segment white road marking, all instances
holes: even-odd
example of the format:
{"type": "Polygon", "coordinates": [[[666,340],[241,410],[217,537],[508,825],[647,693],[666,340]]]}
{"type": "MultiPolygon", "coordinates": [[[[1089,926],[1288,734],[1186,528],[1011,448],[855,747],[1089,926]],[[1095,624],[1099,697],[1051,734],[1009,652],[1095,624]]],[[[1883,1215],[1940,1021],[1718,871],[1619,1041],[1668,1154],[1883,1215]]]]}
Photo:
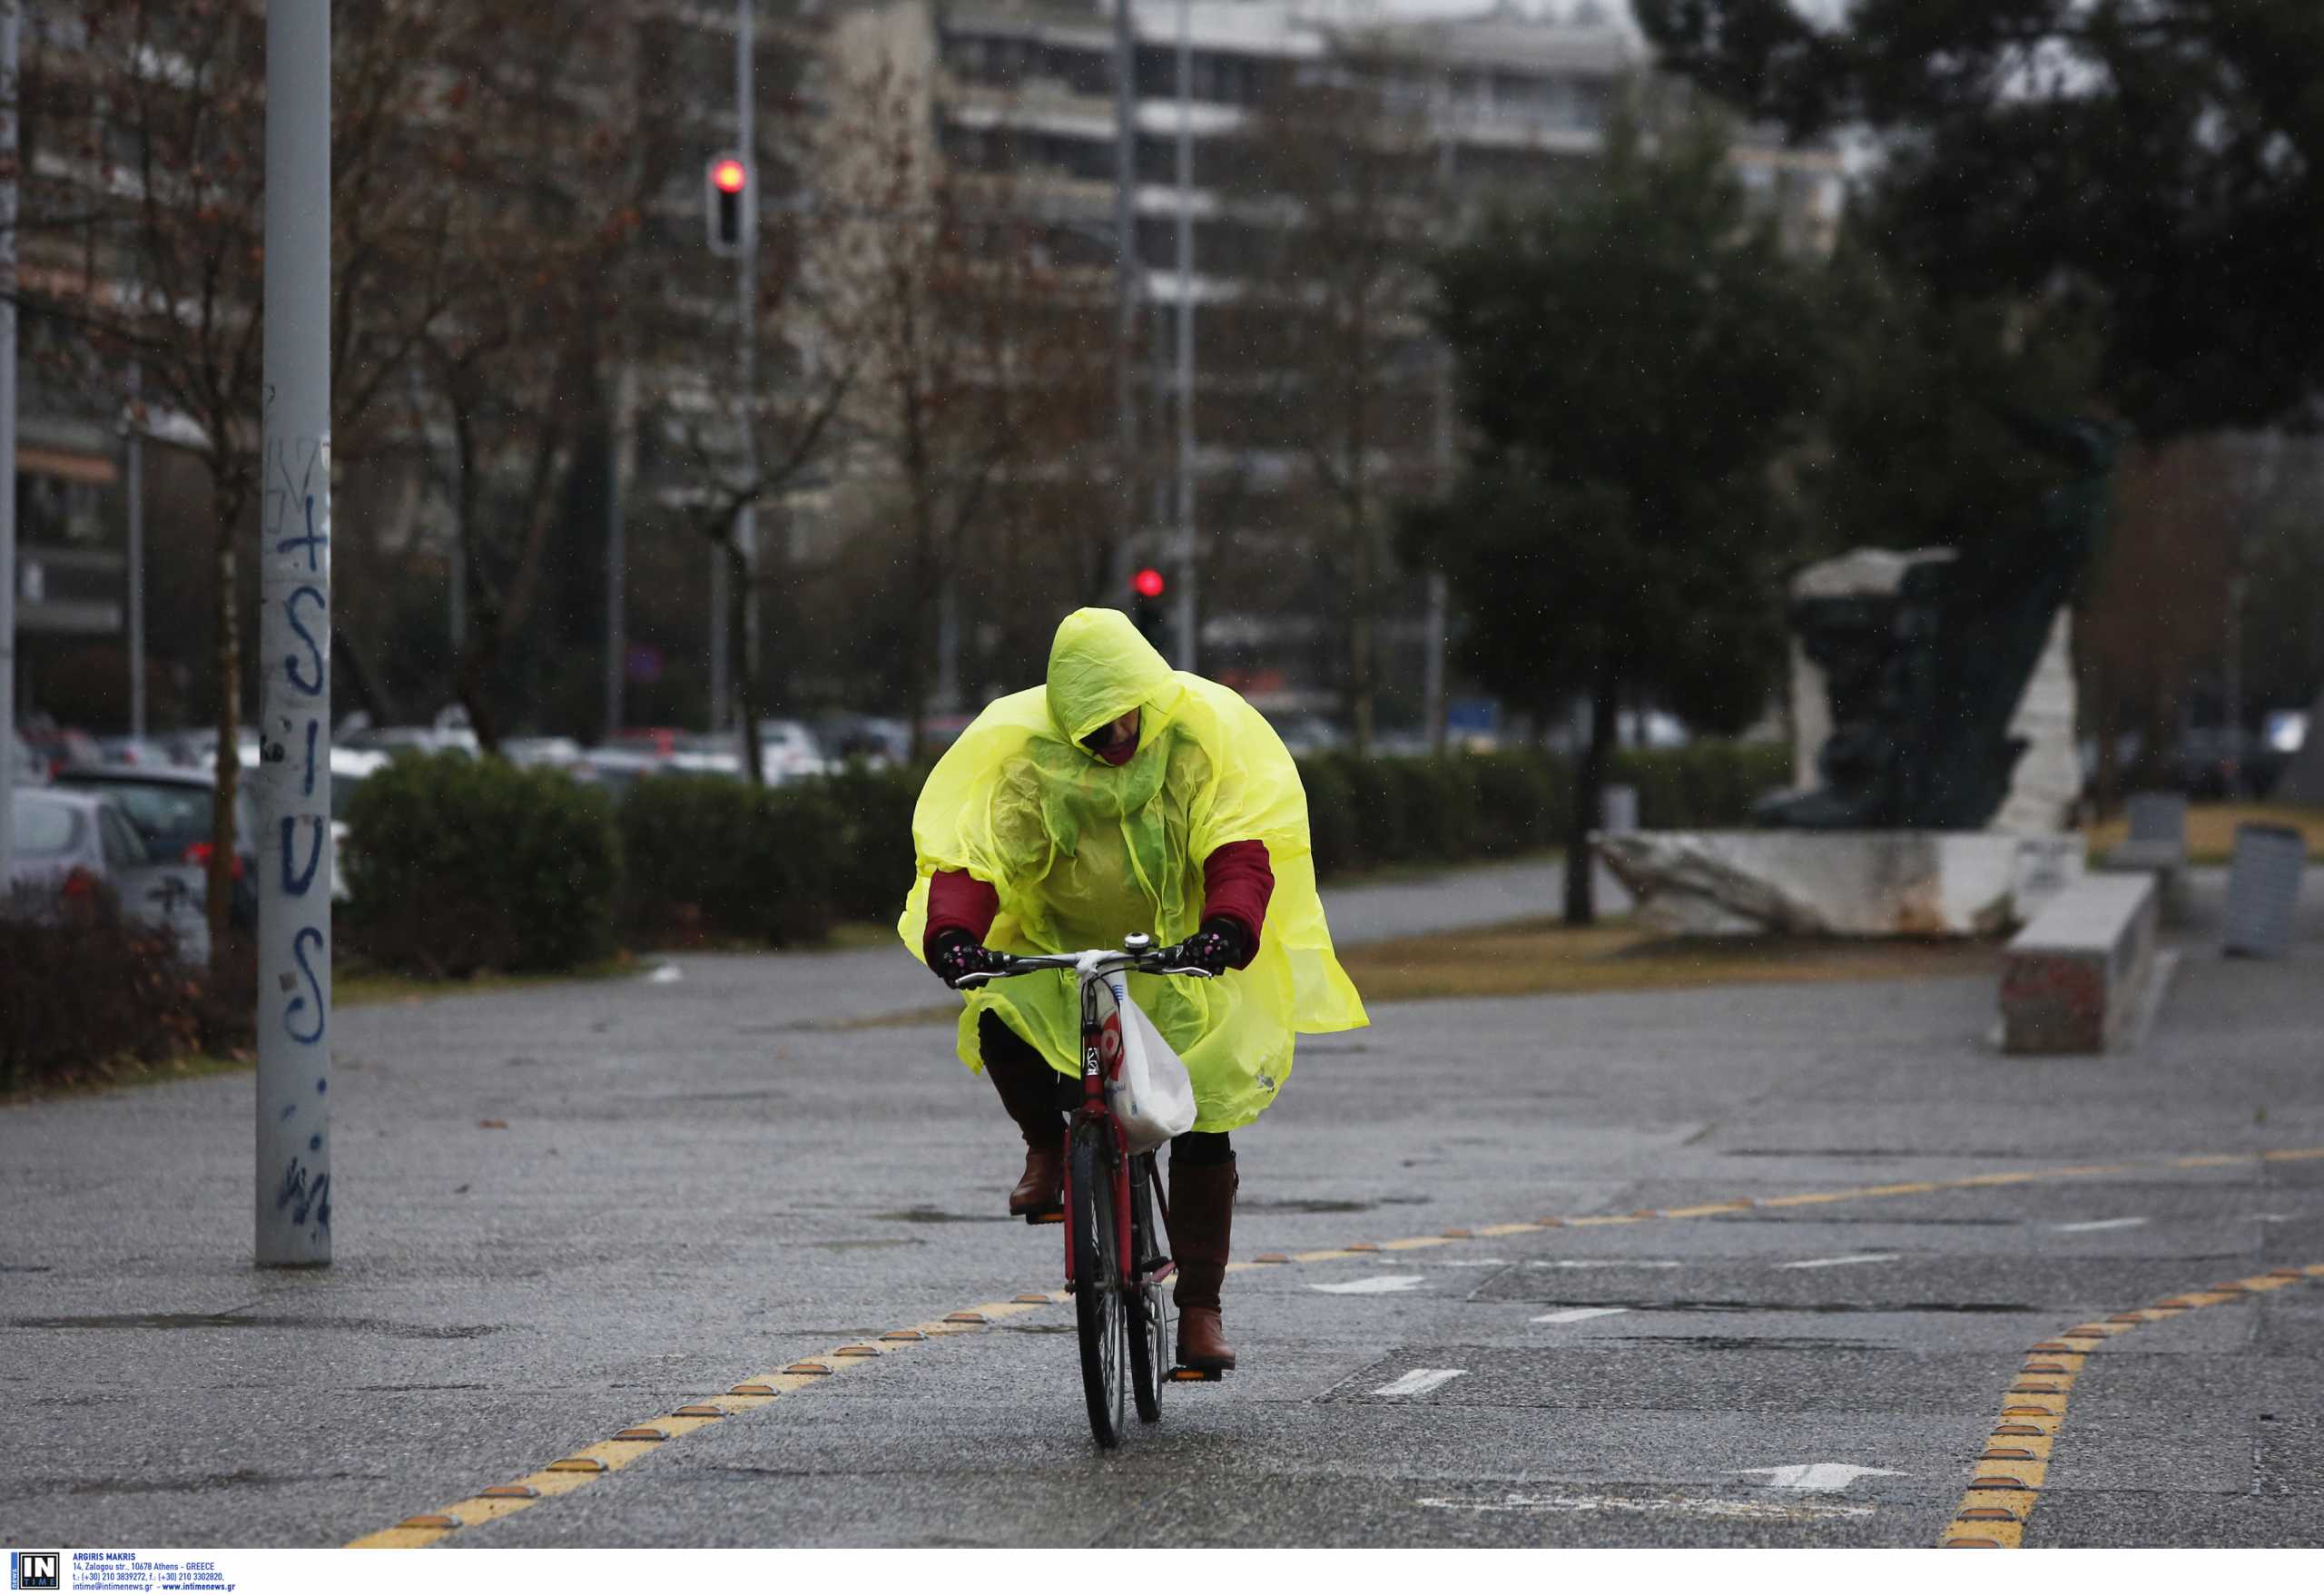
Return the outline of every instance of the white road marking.
{"type": "Polygon", "coordinates": [[[1604,1316],[1625,1314],[1631,1309],[1617,1306],[1567,1308],[1534,1317],[1531,1322],[1541,1324],[1561,1324],[1580,1322],[1604,1316]]]}
{"type": "Polygon", "coordinates": [[[1311,1285],[1311,1289],[1330,1294],[1392,1294],[1417,1289],[1423,1282],[1423,1276],[1400,1275],[1372,1276],[1342,1283],[1311,1285]]]}
{"type": "Polygon", "coordinates": [[[1806,1260],[1777,1265],[1787,1269],[1813,1269],[1865,1264],[1882,1263],[1897,1259],[1902,1254],[1862,1254],[1806,1260]]]}
{"type": "Polygon", "coordinates": [[[657,966],[645,977],[647,983],[659,984],[677,983],[683,980],[683,972],[676,964],[665,962],[657,966]]]}
{"type": "Polygon", "coordinates": [[[2131,1216],[2105,1220],[2055,1224],[2051,1226],[2057,1233],[2081,1233],[2128,1228],[2142,1226],[2149,1221],[2143,1216],[2131,1216]]]}
{"type": "Polygon", "coordinates": [[[1589,1495],[1527,1495],[1512,1493],[1497,1501],[1465,1501],[1445,1498],[1421,1498],[1414,1502],[1419,1507],[1477,1511],[1548,1513],[1605,1511],[1749,1521],[1797,1521],[1866,1517],[1875,1512],[1871,1505],[1815,1504],[1766,1501],[1734,1501],[1589,1495]]]}
{"type": "Polygon", "coordinates": [[[1555,1259],[1532,1261],[1528,1266],[1555,1269],[1597,1269],[1618,1268],[1677,1269],[1684,1265],[1683,1260],[1674,1259],[1555,1259]]]}
{"type": "Polygon", "coordinates": [[[1737,1471],[1746,1474],[1768,1474],[1769,1488],[1815,1492],[1832,1492],[1844,1490],[1857,1478],[1866,1476],[1902,1476],[1897,1471],[1833,1462],[1824,1462],[1737,1471]]]}
{"type": "Polygon", "coordinates": [[[1378,1396],[1413,1396],[1426,1393],[1464,1375],[1467,1371],[1459,1369],[1434,1369],[1417,1368],[1370,1393],[1378,1396]]]}

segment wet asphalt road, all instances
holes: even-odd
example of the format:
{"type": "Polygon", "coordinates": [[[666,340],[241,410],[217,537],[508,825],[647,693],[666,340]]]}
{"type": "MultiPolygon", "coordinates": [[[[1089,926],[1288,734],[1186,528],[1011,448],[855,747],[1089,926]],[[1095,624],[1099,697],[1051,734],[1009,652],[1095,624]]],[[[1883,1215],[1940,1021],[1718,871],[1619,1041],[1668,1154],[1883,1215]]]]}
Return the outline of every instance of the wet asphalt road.
{"type": "MultiPolygon", "coordinates": [[[[1168,1390],[1163,1423],[1107,1456],[1088,1444],[1067,1306],[1041,1306],[888,1354],[686,1433],[580,1488],[442,1540],[458,1545],[1041,1544],[1930,1545],[1949,1531],[1999,1421],[2031,1348],[2088,1322],[2273,1268],[2324,1264],[2324,1159],[2254,1156],[2324,1147],[2324,913],[2287,963],[2223,962],[2194,934],[2146,1041],[2130,1056],[2032,1062],[1988,1051],[1989,979],[1390,1006],[1365,1034],[1318,1039],[1243,1152],[1236,1254],[1341,1252],[1233,1274],[1226,1314],[1244,1366],[1222,1384],[1168,1390]]],[[[680,979],[504,992],[342,1013],[335,1114],[336,1264],[328,1273],[261,1275],[248,1267],[251,1079],[229,1077],[0,1113],[0,1397],[17,1422],[0,1462],[0,1537],[85,1545],[339,1544],[447,1507],[799,1358],[1059,1284],[1058,1236],[1001,1217],[1013,1139],[986,1085],[950,1062],[944,1027],[852,1023],[943,999],[900,955],[679,959],[680,979]]],[[[2324,1544],[2324,1280],[2193,1307],[2076,1353],[2063,1419],[2032,1422],[2048,1454],[2023,1533],[2029,1544],[2324,1544]]],[[[1512,917],[1549,889],[1542,872],[1403,887],[1333,905],[1350,935],[1512,917]]]]}

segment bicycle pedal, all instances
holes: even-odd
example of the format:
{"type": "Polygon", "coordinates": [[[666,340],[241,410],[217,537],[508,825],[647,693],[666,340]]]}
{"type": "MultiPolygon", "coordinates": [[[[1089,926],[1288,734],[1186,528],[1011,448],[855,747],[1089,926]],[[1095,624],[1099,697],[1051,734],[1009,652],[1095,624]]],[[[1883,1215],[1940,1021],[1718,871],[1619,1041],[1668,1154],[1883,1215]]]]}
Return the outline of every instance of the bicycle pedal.
{"type": "Polygon", "coordinates": [[[1023,1216],[1025,1223],[1029,1226],[1062,1225],[1065,1216],[1062,1207],[1046,1212],[1027,1213],[1023,1216]]]}
{"type": "Polygon", "coordinates": [[[1167,1376],[1172,1383],[1216,1383],[1222,1380],[1226,1371],[1218,1369],[1200,1369],[1183,1366],[1173,1366],[1167,1376]]]}

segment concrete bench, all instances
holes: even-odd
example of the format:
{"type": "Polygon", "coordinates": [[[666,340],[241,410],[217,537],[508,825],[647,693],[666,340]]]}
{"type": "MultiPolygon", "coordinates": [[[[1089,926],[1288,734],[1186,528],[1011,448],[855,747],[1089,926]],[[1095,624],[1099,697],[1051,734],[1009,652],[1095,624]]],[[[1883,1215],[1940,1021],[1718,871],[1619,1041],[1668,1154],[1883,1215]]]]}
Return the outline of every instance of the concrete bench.
{"type": "Polygon", "coordinates": [[[2187,798],[2176,793],[2133,793],[2127,803],[2129,837],[2102,861],[2100,868],[2113,872],[2152,874],[2161,893],[2160,908],[2164,923],[2183,924],[2189,916],[2188,854],[2186,838],[2187,798]]]}
{"type": "Polygon", "coordinates": [[[2154,966],[2162,894],[2157,878],[2146,873],[2089,875],[2053,899],[2007,946],[2001,990],[2004,1051],[2014,1054],[2084,1054],[2103,1052],[2127,1037],[2135,1022],[2154,966]]]}

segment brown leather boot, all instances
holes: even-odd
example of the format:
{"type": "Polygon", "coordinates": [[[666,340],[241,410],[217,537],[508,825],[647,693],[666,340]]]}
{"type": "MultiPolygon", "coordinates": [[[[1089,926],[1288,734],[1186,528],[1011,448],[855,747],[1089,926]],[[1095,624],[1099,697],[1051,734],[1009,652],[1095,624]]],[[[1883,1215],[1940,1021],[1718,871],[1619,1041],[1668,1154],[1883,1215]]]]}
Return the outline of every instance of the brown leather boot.
{"type": "Polygon", "coordinates": [[[1176,1359],[1180,1366],[1204,1370],[1229,1370],[1236,1366],[1235,1354],[1223,1339],[1219,1296],[1229,1256],[1232,1216],[1238,1180],[1234,1159],[1198,1167],[1172,1162],[1168,1190],[1168,1227],[1177,1272],[1174,1298],[1179,1314],[1176,1359]]]}
{"type": "Polygon", "coordinates": [[[1015,1216],[1059,1212],[1062,1208],[1064,1171],[1063,1117],[1056,1104],[1056,1072],[1028,1048],[1022,1054],[990,1049],[985,1058],[986,1073],[991,1078],[1009,1114],[1021,1130],[1027,1149],[1024,1172],[1009,1196],[1009,1212],[1015,1216]]]}

